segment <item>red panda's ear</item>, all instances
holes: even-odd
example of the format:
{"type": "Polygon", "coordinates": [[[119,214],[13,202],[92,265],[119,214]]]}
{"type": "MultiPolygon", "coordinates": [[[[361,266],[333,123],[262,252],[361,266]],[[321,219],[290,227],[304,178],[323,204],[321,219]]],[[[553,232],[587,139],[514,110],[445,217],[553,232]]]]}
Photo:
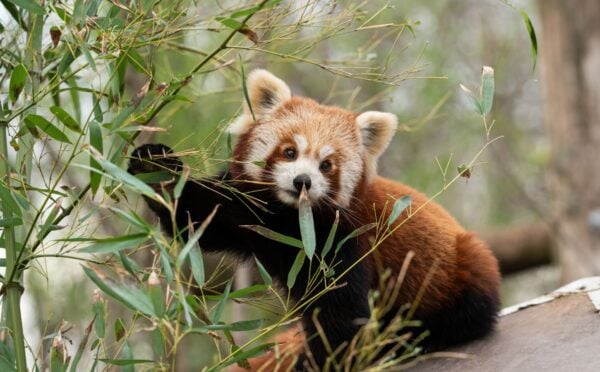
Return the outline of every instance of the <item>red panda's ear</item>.
{"type": "Polygon", "coordinates": [[[367,171],[371,177],[376,173],[376,164],[379,157],[388,146],[396,131],[397,127],[397,118],[394,114],[374,111],[368,111],[357,116],[356,121],[360,131],[362,145],[365,152],[367,171]]]}
{"type": "Polygon", "coordinates": [[[266,117],[273,112],[284,102],[291,98],[291,93],[290,89],[286,83],[269,72],[261,69],[255,69],[248,76],[246,85],[248,94],[249,101],[244,98],[244,112],[228,127],[228,132],[235,134],[244,134],[256,120],[266,117]]]}

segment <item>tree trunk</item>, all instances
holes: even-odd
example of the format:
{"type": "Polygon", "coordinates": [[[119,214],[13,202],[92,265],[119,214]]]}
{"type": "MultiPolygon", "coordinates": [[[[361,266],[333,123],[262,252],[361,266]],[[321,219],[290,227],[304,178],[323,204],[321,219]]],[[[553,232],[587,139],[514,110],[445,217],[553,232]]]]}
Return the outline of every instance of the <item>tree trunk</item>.
{"type": "Polygon", "coordinates": [[[561,0],[539,0],[542,28],[540,47],[542,86],[545,102],[544,113],[551,146],[551,170],[550,178],[552,193],[551,201],[556,241],[556,254],[562,267],[562,280],[567,282],[580,277],[600,274],[600,224],[598,215],[600,211],[600,0],[565,1],[561,0]]]}

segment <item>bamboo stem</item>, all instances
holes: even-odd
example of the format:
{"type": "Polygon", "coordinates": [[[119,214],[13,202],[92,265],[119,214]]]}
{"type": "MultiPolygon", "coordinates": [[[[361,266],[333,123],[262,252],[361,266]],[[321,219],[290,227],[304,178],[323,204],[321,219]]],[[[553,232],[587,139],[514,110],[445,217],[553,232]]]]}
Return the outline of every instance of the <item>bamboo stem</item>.
{"type": "MultiPolygon", "coordinates": [[[[5,297],[6,313],[13,342],[17,371],[26,371],[27,369],[25,350],[25,343],[21,316],[20,301],[21,294],[20,275],[14,275],[18,269],[18,262],[16,262],[17,250],[18,248],[15,239],[15,227],[9,225],[4,228],[5,249],[6,261],[6,278],[3,286],[5,290],[5,297]],[[10,280],[13,276],[17,280],[10,280]]],[[[7,122],[0,122],[0,155],[4,166],[0,166],[0,178],[5,181],[7,188],[10,188],[9,176],[10,168],[8,160],[7,122]]],[[[4,219],[9,219],[13,217],[13,211],[11,210],[6,199],[0,205],[2,213],[4,219]]]]}

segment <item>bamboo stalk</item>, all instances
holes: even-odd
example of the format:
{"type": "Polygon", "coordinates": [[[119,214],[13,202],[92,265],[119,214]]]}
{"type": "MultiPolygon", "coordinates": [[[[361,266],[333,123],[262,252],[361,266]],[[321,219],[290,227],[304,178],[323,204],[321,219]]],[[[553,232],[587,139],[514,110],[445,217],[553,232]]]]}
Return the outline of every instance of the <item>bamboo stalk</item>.
{"type": "MultiPolygon", "coordinates": [[[[16,361],[17,371],[26,371],[27,369],[25,350],[25,343],[22,324],[20,304],[21,290],[21,286],[19,282],[20,274],[15,275],[18,265],[16,261],[17,251],[18,248],[15,239],[15,231],[14,226],[6,226],[4,229],[6,262],[6,280],[3,285],[5,290],[5,295],[6,315],[11,333],[16,361]],[[13,276],[17,280],[10,280],[13,276]]],[[[10,190],[9,174],[10,170],[8,159],[7,122],[0,122],[0,156],[4,165],[0,167],[0,178],[5,180],[7,186],[10,190]]],[[[13,217],[13,212],[10,208],[6,199],[0,205],[4,219],[9,219],[13,217]]]]}

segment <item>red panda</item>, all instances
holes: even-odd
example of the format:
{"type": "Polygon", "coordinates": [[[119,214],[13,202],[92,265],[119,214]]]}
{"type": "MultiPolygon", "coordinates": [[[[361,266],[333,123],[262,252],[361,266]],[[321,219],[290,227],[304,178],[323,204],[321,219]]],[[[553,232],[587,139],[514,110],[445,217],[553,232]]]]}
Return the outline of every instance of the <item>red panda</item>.
{"type": "MultiPolygon", "coordinates": [[[[299,357],[296,367],[301,369],[305,360],[304,347],[297,347],[297,340],[306,339],[312,360],[322,367],[328,356],[321,337],[312,337],[318,332],[312,318],[315,309],[319,309],[318,320],[332,350],[354,338],[360,326],[357,320],[369,318],[368,292],[379,284],[378,268],[382,265],[397,276],[408,253],[415,252],[397,299],[397,311],[402,305],[413,302],[426,277],[436,263],[414,316],[431,334],[423,340],[427,350],[435,350],[481,337],[493,330],[499,305],[499,272],[496,259],[486,245],[472,233],[467,231],[441,207],[410,187],[378,176],[376,170],[378,159],[389,144],[397,128],[397,120],[394,114],[372,111],[358,114],[336,107],[322,105],[311,99],[292,96],[290,89],[284,82],[265,70],[254,70],[248,77],[247,85],[249,101],[245,103],[243,113],[229,126],[229,132],[238,136],[229,169],[218,177],[187,180],[178,204],[175,230],[168,212],[156,203],[148,202],[167,231],[180,231],[185,240],[189,220],[199,225],[216,207],[220,207],[199,242],[205,251],[228,252],[244,259],[256,257],[275,280],[285,283],[298,249],[264,238],[242,226],[259,224],[279,233],[299,238],[298,206],[301,189],[305,188],[313,210],[318,253],[328,236],[337,211],[341,214],[334,246],[357,228],[389,215],[394,200],[405,195],[412,196],[412,211],[419,210],[384,240],[374,252],[349,270],[341,280],[344,284],[318,298],[304,308],[302,319],[303,337],[293,337],[299,357]],[[246,194],[265,203],[261,208],[244,199],[246,194]]],[[[128,171],[133,174],[149,172],[159,166],[178,171],[182,166],[180,160],[170,155],[171,150],[164,145],[148,144],[133,150],[128,171]]],[[[344,272],[371,248],[374,232],[370,231],[345,243],[337,256],[336,274],[344,272]]],[[[309,276],[308,265],[304,265],[289,295],[297,301],[303,296],[309,276]]],[[[251,362],[253,366],[268,360],[269,356],[251,362]]],[[[392,227],[407,217],[406,212],[392,227]]]]}

